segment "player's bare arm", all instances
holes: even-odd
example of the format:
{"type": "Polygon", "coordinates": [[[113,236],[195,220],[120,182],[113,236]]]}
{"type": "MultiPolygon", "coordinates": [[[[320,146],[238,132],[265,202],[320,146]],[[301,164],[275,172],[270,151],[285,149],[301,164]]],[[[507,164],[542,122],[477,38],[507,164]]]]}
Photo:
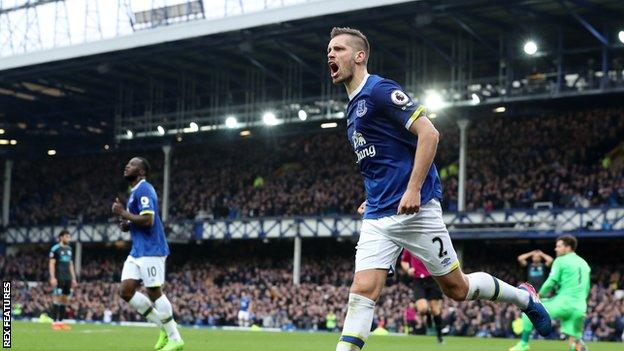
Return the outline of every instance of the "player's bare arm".
{"type": "Polygon", "coordinates": [[[363,215],[365,213],[366,207],[366,201],[364,201],[359,207],[357,211],[359,213],[357,214],[363,215]]]}
{"type": "Polygon", "coordinates": [[[136,225],[140,226],[149,227],[153,225],[154,216],[151,214],[135,215],[125,210],[123,205],[119,199],[120,198],[116,198],[111,208],[112,213],[120,217],[124,220],[129,221],[136,225]]]}
{"type": "Polygon", "coordinates": [[[418,117],[412,124],[409,129],[414,134],[418,136],[418,140],[416,150],[414,164],[406,190],[400,202],[397,214],[410,214],[417,213],[420,209],[420,194],[422,185],[424,181],[435,156],[439,139],[439,133],[428,118],[418,117]]]}
{"type": "Polygon", "coordinates": [[[77,280],[76,276],[73,262],[70,262],[69,268],[71,277],[71,284],[72,288],[78,287],[77,286],[77,280]]]}
{"type": "Polygon", "coordinates": [[[50,284],[54,287],[56,287],[58,283],[58,282],[55,275],[55,269],[56,261],[54,258],[50,258],[49,261],[49,266],[50,280],[50,284]]]}
{"type": "Polygon", "coordinates": [[[535,254],[537,250],[532,250],[534,251],[527,252],[522,254],[517,257],[517,259],[520,265],[523,267],[527,266],[528,262],[527,263],[528,258],[535,254]]]}
{"type": "Polygon", "coordinates": [[[546,266],[550,267],[554,259],[553,258],[553,257],[545,253],[540,250],[536,250],[536,252],[544,261],[546,266]]]}
{"type": "Polygon", "coordinates": [[[122,232],[128,232],[130,229],[130,225],[129,227],[130,222],[129,221],[124,219],[120,219],[118,222],[118,225],[122,232]]]}

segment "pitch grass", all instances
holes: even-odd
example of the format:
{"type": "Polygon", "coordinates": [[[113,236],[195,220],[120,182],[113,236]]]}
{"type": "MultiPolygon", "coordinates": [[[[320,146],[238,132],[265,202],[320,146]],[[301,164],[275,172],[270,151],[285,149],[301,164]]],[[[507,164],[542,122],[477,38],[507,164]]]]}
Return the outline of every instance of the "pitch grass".
{"type": "MultiPolygon", "coordinates": [[[[12,322],[12,349],[28,351],[65,351],[152,350],[158,334],[157,328],[137,327],[127,327],[104,325],[73,325],[71,331],[52,331],[49,324],[21,322],[12,322]]],[[[320,351],[333,351],[339,334],[298,332],[285,333],[234,331],[222,331],[203,329],[180,328],[186,344],[185,350],[194,351],[320,351]]],[[[509,339],[493,339],[446,337],[444,345],[437,345],[434,337],[376,336],[370,336],[364,351],[420,351],[424,350],[445,351],[505,351],[517,341],[509,339]]],[[[563,341],[531,341],[532,351],[564,351],[568,349],[563,341]]],[[[589,351],[624,351],[624,343],[588,343],[589,351]]]]}

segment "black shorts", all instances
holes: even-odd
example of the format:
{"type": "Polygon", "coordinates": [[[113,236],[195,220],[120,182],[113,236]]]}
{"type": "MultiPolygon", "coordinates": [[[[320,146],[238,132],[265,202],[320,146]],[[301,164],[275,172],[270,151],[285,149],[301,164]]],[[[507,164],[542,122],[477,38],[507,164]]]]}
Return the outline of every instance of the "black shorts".
{"type": "Polygon", "coordinates": [[[413,284],[414,296],[415,301],[420,299],[433,300],[439,300],[443,299],[443,294],[441,290],[438,285],[432,277],[427,277],[420,279],[415,279],[413,284]]]}
{"type": "Polygon", "coordinates": [[[71,293],[71,280],[58,280],[58,283],[54,292],[55,295],[70,295],[71,293]]]}

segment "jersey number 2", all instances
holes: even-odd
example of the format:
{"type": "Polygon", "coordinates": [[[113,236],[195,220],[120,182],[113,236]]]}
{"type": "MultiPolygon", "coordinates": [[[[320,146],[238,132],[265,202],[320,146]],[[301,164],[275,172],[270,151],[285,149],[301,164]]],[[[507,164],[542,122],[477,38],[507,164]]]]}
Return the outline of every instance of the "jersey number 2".
{"type": "Polygon", "coordinates": [[[442,239],[439,237],[435,237],[432,239],[432,243],[438,242],[440,247],[439,248],[439,252],[438,257],[441,258],[447,255],[448,254],[446,250],[444,250],[443,243],[442,239]]]}

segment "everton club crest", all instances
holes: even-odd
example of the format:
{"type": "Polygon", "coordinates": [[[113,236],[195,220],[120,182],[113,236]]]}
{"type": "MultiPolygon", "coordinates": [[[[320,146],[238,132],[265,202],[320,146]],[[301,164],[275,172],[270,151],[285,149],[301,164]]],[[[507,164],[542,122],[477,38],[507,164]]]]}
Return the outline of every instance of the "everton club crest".
{"type": "Polygon", "coordinates": [[[357,104],[356,111],[356,115],[357,117],[361,117],[365,115],[367,112],[366,101],[364,100],[359,100],[357,104]]]}

